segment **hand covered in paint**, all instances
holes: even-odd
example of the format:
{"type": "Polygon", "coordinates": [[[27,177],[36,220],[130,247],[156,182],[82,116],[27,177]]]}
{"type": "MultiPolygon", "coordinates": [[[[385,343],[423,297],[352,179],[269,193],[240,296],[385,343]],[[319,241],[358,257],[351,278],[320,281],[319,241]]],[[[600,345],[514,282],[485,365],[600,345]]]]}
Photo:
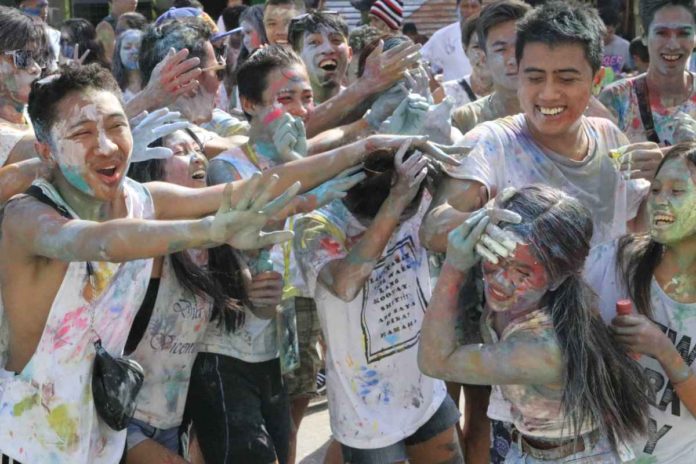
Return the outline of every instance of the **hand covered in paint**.
{"type": "Polygon", "coordinates": [[[154,108],[158,108],[169,105],[175,101],[180,95],[194,93],[197,89],[200,83],[195,79],[201,75],[200,59],[196,57],[187,59],[189,51],[185,48],[177,52],[172,48],[164,59],[156,65],[151,74],[150,79],[143,91],[154,108]]]}
{"type": "Polygon", "coordinates": [[[366,141],[365,153],[369,153],[378,149],[397,149],[403,144],[405,140],[410,140],[412,147],[418,150],[431,159],[448,165],[457,166],[461,164],[459,160],[451,155],[456,155],[459,159],[470,152],[472,146],[457,146],[437,144],[429,141],[427,136],[412,136],[390,135],[381,134],[368,137],[366,141]]]}
{"type": "Polygon", "coordinates": [[[281,160],[285,162],[291,161],[303,158],[307,155],[308,148],[305,127],[303,122],[300,118],[296,118],[286,112],[281,108],[274,108],[263,118],[272,134],[272,139],[281,160]]]}
{"type": "Polygon", "coordinates": [[[233,189],[233,184],[227,184],[223,193],[221,205],[213,219],[210,228],[210,240],[216,244],[226,243],[235,248],[242,250],[257,249],[283,242],[291,239],[294,234],[290,231],[278,231],[267,233],[261,232],[265,225],[276,213],[282,209],[294,198],[301,187],[300,182],[296,183],[281,195],[271,201],[271,192],[278,180],[278,175],[271,176],[271,180],[262,185],[260,181],[262,175],[257,173],[243,185],[240,199],[236,204],[232,204],[231,197],[233,189]]]}
{"type": "Polygon", "coordinates": [[[420,185],[427,175],[427,169],[428,159],[416,150],[408,159],[404,161],[405,154],[411,146],[411,141],[410,139],[403,142],[396,154],[394,160],[395,174],[396,178],[392,185],[389,196],[393,198],[397,203],[405,209],[415,197],[418,192],[420,185]]]}
{"type": "Polygon", "coordinates": [[[391,87],[404,77],[404,73],[408,69],[420,61],[420,45],[404,42],[386,52],[383,52],[384,41],[380,40],[379,44],[366,59],[363,75],[358,79],[358,84],[363,86],[371,94],[379,93],[391,87]]]}
{"type": "Polygon", "coordinates": [[[79,52],[80,44],[76,43],[73,49],[72,57],[66,57],[61,53],[58,58],[59,64],[62,65],[74,65],[81,66],[84,62],[88,55],[90,54],[91,50],[87,49],[80,57],[79,52]]]}
{"type": "Polygon", "coordinates": [[[251,303],[257,308],[268,307],[275,307],[281,303],[283,288],[283,277],[279,272],[269,271],[254,275],[248,289],[248,296],[251,303]]]}
{"type": "Polygon", "coordinates": [[[423,122],[420,134],[428,136],[430,139],[439,143],[444,143],[448,144],[452,143],[452,136],[451,113],[454,106],[454,100],[447,96],[441,103],[434,105],[430,105],[423,122]]]}
{"type": "Polygon", "coordinates": [[[357,166],[344,171],[334,178],[316,187],[312,190],[302,196],[310,200],[313,209],[319,208],[335,200],[344,198],[347,194],[347,191],[360,182],[365,179],[366,175],[362,170],[362,166],[357,166]]]}
{"type": "Polygon", "coordinates": [[[399,84],[394,86],[390,89],[380,95],[372,105],[368,113],[365,118],[372,128],[381,132],[382,123],[386,121],[399,107],[410,93],[403,85],[399,84]]]}
{"type": "Polygon", "coordinates": [[[662,149],[656,144],[652,142],[641,142],[618,148],[612,152],[618,154],[618,161],[620,164],[620,170],[625,173],[625,176],[634,179],[643,179],[652,180],[659,165],[663,157],[662,149]]]}
{"type": "Polygon", "coordinates": [[[645,316],[640,314],[632,314],[630,315],[618,316],[613,319],[610,328],[615,340],[624,346],[628,352],[651,355],[658,358],[674,346],[669,339],[655,323],[645,316]]]}
{"type": "Polygon", "coordinates": [[[379,132],[381,133],[405,135],[421,135],[426,116],[430,106],[425,98],[419,95],[411,93],[406,96],[392,114],[380,127],[379,132]]]}
{"type": "Polygon", "coordinates": [[[433,98],[430,89],[430,78],[428,73],[421,64],[418,67],[405,71],[404,76],[407,89],[416,94],[421,96],[429,103],[433,103],[433,98]]]}
{"type": "Polygon", "coordinates": [[[189,126],[189,122],[173,122],[181,119],[181,114],[178,112],[171,112],[166,108],[161,108],[149,114],[145,112],[135,118],[131,121],[133,141],[133,147],[131,161],[136,162],[145,161],[153,159],[165,159],[170,157],[174,154],[171,149],[164,147],[148,147],[151,143],[160,138],[176,131],[184,129],[189,126]]]}
{"type": "Polygon", "coordinates": [[[497,264],[501,258],[505,259],[512,254],[517,246],[517,239],[511,234],[505,231],[497,225],[501,222],[506,222],[516,224],[521,223],[521,217],[516,213],[502,208],[502,205],[516,193],[515,188],[509,187],[504,190],[498,195],[487,203],[483,209],[490,218],[489,222],[480,238],[479,242],[476,246],[476,252],[485,259],[493,264],[497,264]]]}
{"type": "Polygon", "coordinates": [[[683,142],[691,142],[696,141],[696,121],[689,115],[683,112],[677,112],[672,119],[672,123],[674,127],[673,132],[673,138],[672,143],[675,144],[683,142]]]}

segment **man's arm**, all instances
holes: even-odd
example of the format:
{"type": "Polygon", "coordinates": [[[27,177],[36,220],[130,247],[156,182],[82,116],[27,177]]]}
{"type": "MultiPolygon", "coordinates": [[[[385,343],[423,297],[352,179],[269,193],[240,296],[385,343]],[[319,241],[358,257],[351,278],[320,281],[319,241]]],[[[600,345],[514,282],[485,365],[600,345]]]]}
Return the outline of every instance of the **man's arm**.
{"type": "Polygon", "coordinates": [[[3,166],[0,170],[0,204],[4,204],[13,196],[23,192],[30,187],[33,181],[40,177],[48,177],[51,173],[51,169],[41,159],[35,158],[3,166]]]}
{"type": "Polygon", "coordinates": [[[96,28],[96,33],[97,39],[102,45],[104,49],[104,57],[109,64],[111,64],[114,51],[115,43],[115,32],[111,25],[105,21],[101,21],[96,28]]]}

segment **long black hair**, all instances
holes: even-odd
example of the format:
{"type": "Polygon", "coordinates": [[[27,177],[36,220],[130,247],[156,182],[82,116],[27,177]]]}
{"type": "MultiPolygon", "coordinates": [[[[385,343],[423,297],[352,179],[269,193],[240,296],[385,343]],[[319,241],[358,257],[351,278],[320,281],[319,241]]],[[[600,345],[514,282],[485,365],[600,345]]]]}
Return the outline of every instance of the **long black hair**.
{"type": "Polygon", "coordinates": [[[543,263],[551,281],[559,286],[548,291],[543,302],[550,315],[563,359],[563,411],[571,432],[576,435],[588,421],[592,421],[612,442],[615,434],[621,441],[627,441],[645,432],[648,413],[648,386],[640,366],[629,358],[623,349],[614,343],[606,326],[598,314],[596,297],[580,275],[589,252],[593,229],[590,213],[578,200],[558,190],[543,185],[534,185],[519,190],[502,204],[503,208],[516,212],[523,218],[520,224],[506,224],[504,228],[515,233],[528,243],[533,255],[543,263]]]}
{"type": "MultiPolygon", "coordinates": [[[[648,233],[640,234],[628,234],[619,239],[617,250],[616,271],[623,283],[636,307],[638,312],[648,317],[652,317],[652,310],[650,300],[650,289],[654,272],[661,260],[666,246],[652,239],[648,233]]],[[[686,160],[696,167],[696,142],[686,142],[675,145],[667,152],[656,170],[656,176],[667,161],[678,159],[686,160]]]]}
{"type": "MultiPolygon", "coordinates": [[[[224,323],[226,330],[234,332],[244,324],[244,312],[241,305],[250,305],[244,283],[240,266],[241,258],[238,252],[225,244],[208,250],[208,267],[198,266],[185,251],[177,252],[170,255],[173,270],[178,283],[187,290],[195,294],[208,297],[213,300],[213,307],[211,317],[211,321],[217,321],[218,325],[224,323]]],[[[128,172],[128,176],[141,183],[164,180],[165,174],[164,164],[166,160],[158,159],[132,163],[128,172]]],[[[189,134],[202,150],[202,144],[194,132],[189,129],[184,129],[189,134]]],[[[161,138],[151,144],[151,146],[163,146],[163,139],[161,138]]]]}

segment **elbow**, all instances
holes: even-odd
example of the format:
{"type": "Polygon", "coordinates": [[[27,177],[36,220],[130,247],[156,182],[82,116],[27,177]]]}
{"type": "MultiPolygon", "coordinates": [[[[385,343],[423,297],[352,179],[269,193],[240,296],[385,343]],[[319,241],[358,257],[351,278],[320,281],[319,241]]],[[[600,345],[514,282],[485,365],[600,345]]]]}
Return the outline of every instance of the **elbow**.
{"type": "Polygon", "coordinates": [[[421,339],[419,347],[417,359],[419,370],[425,375],[429,377],[443,379],[445,378],[443,373],[442,364],[433,353],[432,350],[425,347],[421,339]]]}

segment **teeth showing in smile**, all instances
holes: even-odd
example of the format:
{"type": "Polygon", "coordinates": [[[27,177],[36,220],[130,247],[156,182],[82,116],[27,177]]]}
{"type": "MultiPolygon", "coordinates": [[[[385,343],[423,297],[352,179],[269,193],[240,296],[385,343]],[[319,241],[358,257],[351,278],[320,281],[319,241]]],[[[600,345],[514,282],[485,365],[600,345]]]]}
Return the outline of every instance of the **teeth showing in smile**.
{"type": "Polygon", "coordinates": [[[335,70],[337,68],[337,64],[336,60],[330,59],[326,60],[324,60],[319,63],[319,67],[324,70],[331,71],[335,70]]]}
{"type": "Polygon", "coordinates": [[[654,216],[654,220],[653,220],[655,224],[664,223],[670,224],[674,222],[674,218],[670,215],[668,215],[659,213],[654,216]]]}
{"type": "Polygon", "coordinates": [[[116,167],[115,165],[111,165],[113,166],[108,166],[97,170],[99,173],[107,176],[111,176],[115,173],[116,167]]]}
{"type": "Polygon", "coordinates": [[[565,108],[561,107],[549,108],[539,107],[539,111],[544,115],[549,116],[554,116],[559,114],[564,111],[565,108]]]}
{"type": "Polygon", "coordinates": [[[206,171],[202,170],[199,170],[192,174],[191,178],[197,180],[204,179],[206,175],[206,171]]]}
{"type": "Polygon", "coordinates": [[[669,55],[663,54],[662,57],[667,61],[678,61],[681,57],[681,55],[669,55]]]}

